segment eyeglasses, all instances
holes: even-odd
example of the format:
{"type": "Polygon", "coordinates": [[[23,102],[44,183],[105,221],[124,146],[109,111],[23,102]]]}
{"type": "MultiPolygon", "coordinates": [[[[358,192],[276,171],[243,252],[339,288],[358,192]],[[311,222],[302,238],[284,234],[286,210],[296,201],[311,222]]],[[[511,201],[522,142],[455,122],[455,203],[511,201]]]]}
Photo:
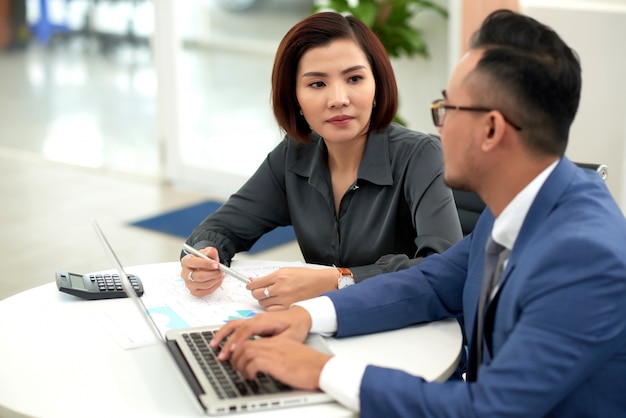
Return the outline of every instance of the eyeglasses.
{"type": "MultiPolygon", "coordinates": [[[[458,106],[448,105],[444,104],[444,99],[439,99],[432,102],[430,106],[434,125],[438,127],[443,126],[443,121],[447,110],[459,110],[464,111],[485,112],[489,112],[498,109],[494,109],[482,107],[474,107],[458,106]]],[[[512,122],[500,111],[505,121],[518,131],[522,131],[522,128],[516,124],[512,122]]]]}

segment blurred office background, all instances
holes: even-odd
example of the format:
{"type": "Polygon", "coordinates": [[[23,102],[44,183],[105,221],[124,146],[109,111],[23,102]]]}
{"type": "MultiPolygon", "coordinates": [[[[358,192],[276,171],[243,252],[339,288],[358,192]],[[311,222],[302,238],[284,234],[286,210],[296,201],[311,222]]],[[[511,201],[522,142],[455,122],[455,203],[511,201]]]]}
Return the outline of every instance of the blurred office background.
{"type": "MultiPolygon", "coordinates": [[[[269,100],[272,63],[277,43],[292,25],[309,14],[314,0],[0,0],[0,111],[2,126],[0,137],[0,230],[0,299],[34,286],[52,281],[54,270],[63,269],[81,273],[110,267],[89,223],[97,217],[125,265],[177,260],[182,239],[130,226],[129,222],[209,199],[223,200],[238,188],[282,137],[272,117],[269,100]]],[[[574,160],[608,164],[610,174],[607,184],[621,207],[626,207],[624,148],[626,141],[626,57],[618,52],[626,35],[626,0],[551,1],[509,0],[437,0],[451,13],[447,20],[431,11],[416,16],[432,57],[393,59],[400,89],[400,114],[412,129],[435,133],[427,107],[446,85],[449,73],[466,47],[466,38],[488,10],[500,5],[512,6],[553,26],[581,55],[585,79],[580,112],[574,127],[568,156],[574,160]]],[[[297,245],[293,242],[255,256],[276,260],[301,260],[297,245]]]]}

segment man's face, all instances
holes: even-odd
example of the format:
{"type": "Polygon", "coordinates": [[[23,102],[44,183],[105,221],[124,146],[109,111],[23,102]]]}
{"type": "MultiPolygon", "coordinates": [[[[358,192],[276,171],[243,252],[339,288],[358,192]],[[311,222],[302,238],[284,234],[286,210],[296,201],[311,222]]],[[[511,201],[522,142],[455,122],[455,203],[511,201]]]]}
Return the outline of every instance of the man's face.
{"type": "MultiPolygon", "coordinates": [[[[479,146],[475,133],[479,126],[477,122],[480,118],[480,113],[449,109],[445,114],[442,126],[438,128],[443,149],[445,170],[444,179],[449,187],[465,190],[475,190],[472,186],[477,170],[482,171],[477,161],[479,146]]],[[[466,77],[475,67],[482,55],[482,51],[471,51],[462,58],[452,74],[445,92],[444,102],[448,105],[459,106],[475,106],[480,104],[475,102],[469,93],[466,82],[466,77]]]]}

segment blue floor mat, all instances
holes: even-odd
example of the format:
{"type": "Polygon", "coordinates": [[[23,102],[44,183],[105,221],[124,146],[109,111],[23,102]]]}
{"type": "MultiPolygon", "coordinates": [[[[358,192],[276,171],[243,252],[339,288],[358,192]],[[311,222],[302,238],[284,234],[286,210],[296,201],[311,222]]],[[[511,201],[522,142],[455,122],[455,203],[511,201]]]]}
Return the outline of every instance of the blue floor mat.
{"type": "MultiPolygon", "coordinates": [[[[180,237],[184,239],[188,237],[194,228],[207,216],[218,209],[222,203],[214,201],[206,201],[197,204],[138,221],[131,222],[130,225],[160,232],[180,237]]],[[[261,237],[248,252],[251,254],[261,252],[269,249],[295,240],[295,236],[292,226],[287,227],[279,227],[261,237]]]]}

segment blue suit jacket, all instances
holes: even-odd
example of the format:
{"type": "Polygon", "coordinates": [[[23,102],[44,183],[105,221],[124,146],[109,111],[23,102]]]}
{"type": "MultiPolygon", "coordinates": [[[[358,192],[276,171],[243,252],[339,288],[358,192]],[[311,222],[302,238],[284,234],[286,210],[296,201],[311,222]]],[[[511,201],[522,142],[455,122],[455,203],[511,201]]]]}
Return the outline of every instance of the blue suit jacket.
{"type": "MultiPolygon", "coordinates": [[[[488,307],[495,313],[489,336],[492,340],[475,382],[430,383],[400,371],[368,366],[360,387],[361,414],[365,417],[409,416],[414,417],[602,417],[626,416],[626,220],[596,173],[578,168],[564,157],[540,190],[525,219],[502,278],[497,305],[488,307]]],[[[484,247],[495,220],[488,208],[482,215],[473,233],[441,255],[432,255],[417,267],[375,277],[350,288],[328,294],[336,307],[338,320],[338,337],[405,327],[411,324],[464,315],[468,339],[472,339],[483,265],[484,247]]]]}

